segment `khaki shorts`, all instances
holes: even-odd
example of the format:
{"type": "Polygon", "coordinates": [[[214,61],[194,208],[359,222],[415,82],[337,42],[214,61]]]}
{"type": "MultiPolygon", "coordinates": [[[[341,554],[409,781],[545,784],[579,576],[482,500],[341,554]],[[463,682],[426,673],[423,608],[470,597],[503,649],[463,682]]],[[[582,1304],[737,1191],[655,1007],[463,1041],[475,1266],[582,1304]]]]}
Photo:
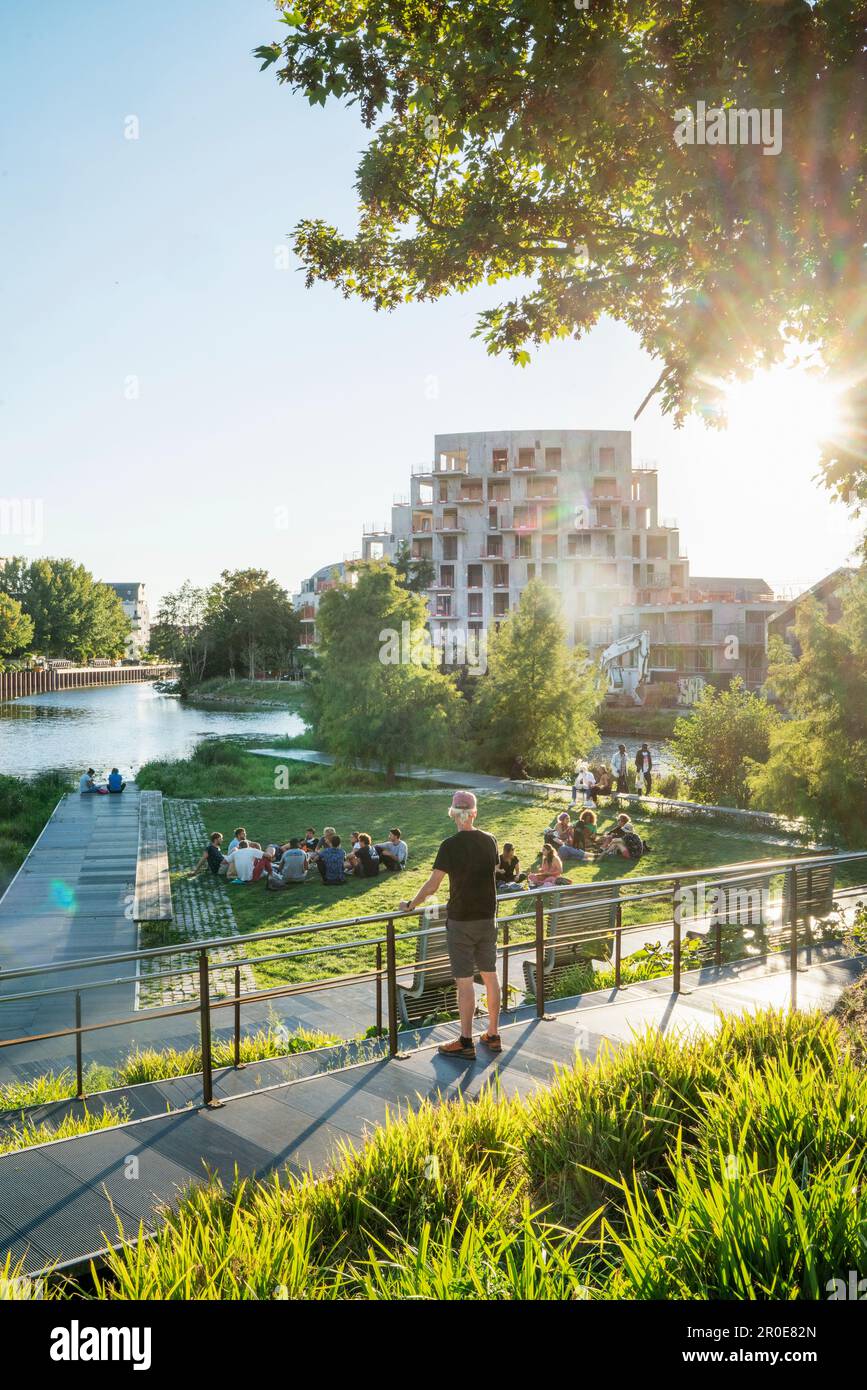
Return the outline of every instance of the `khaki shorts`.
{"type": "Polygon", "coordinates": [[[494,918],[468,921],[447,921],[446,930],[449,959],[455,978],[471,978],[478,972],[492,972],[496,970],[497,923],[494,918]]]}

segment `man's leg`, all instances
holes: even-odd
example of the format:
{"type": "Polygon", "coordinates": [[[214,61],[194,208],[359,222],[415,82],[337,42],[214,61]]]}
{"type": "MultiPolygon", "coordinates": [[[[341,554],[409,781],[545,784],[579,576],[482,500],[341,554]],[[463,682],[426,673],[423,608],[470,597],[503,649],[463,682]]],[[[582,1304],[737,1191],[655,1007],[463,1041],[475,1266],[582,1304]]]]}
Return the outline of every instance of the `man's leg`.
{"type": "Polygon", "coordinates": [[[473,1023],[475,1008],[475,994],[473,977],[461,977],[456,980],[461,1036],[467,1038],[472,1038],[473,1023]]]}
{"type": "Polygon", "coordinates": [[[500,982],[496,971],[490,972],[482,971],[482,979],[486,990],[488,1018],[488,1034],[495,1037],[498,1033],[498,1029],[501,1000],[500,982]]]}

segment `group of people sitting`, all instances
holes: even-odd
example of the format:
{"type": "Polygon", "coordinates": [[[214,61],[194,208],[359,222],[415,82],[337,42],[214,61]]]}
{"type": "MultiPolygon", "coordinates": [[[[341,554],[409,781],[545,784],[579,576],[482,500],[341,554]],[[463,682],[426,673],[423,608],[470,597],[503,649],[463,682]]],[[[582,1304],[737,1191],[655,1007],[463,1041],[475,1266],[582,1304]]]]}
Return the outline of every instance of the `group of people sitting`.
{"type": "Polygon", "coordinates": [[[591,862],[603,857],[620,857],[637,862],[651,846],[640,837],[627,814],[620,814],[612,826],[604,832],[597,831],[597,818],[595,810],[585,809],[573,823],[568,810],[560,813],[553,827],[546,832],[539,868],[526,873],[520,871],[519,860],[512,843],[505,842],[495,872],[498,893],[507,893],[530,888],[568,884],[572,882],[564,874],[564,861],[591,862]]]}
{"type": "Polygon", "coordinates": [[[215,830],[190,876],[194,877],[206,867],[216,876],[223,875],[232,883],[249,883],[265,881],[267,887],[274,890],[316,880],[317,873],[322,883],[330,886],[346,883],[347,876],[373,879],[383,869],[387,872],[399,872],[405,868],[409,849],[398,827],[392,827],[386,841],[376,844],[367,832],[353,831],[346,848],[334,827],[326,827],[320,837],[313,827],[308,827],[303,837],[292,837],[283,845],[272,843],[263,848],[260,842],[249,838],[245,827],[238,827],[225,851],[222,847],[223,835],[215,830]]]}
{"type": "Polygon", "coordinates": [[[93,768],[89,768],[81,776],[79,782],[79,793],[84,794],[117,794],[123,792],[126,784],[117,767],[113,767],[109,774],[105,784],[103,785],[96,782],[96,775],[93,768]]]}

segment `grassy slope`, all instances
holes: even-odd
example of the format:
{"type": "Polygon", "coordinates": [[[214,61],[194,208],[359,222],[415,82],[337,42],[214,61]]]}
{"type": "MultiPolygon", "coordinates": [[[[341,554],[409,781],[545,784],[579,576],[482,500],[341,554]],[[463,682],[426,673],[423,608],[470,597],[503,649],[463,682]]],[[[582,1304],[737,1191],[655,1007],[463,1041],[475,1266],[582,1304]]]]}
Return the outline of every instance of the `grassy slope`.
{"type": "MultiPolygon", "coordinates": [[[[142,788],[162,790],[168,796],[202,800],[214,797],[248,797],[271,796],[284,790],[289,795],[345,790],[349,787],[373,791],[382,788],[382,775],[372,772],[353,772],[297,761],[265,758],[246,751],[240,743],[229,743],[223,740],[207,740],[198,746],[191,758],[149,762],[141,768],[136,780],[142,788]]],[[[269,746],[280,747],[285,740],[286,748],[304,746],[304,735],[291,739],[268,739],[269,746]]],[[[424,786],[429,784],[413,780],[413,785],[424,786]]]]}
{"type": "MultiPolygon", "coordinates": [[[[336,796],[313,790],[295,800],[202,802],[201,809],[208,830],[221,830],[228,841],[235,826],[243,823],[251,835],[263,844],[301,834],[309,823],[320,832],[325,824],[333,824],[347,843],[351,830],[368,831],[377,840],[384,840],[391,825],[399,825],[410,846],[409,868],[401,875],[382,874],[374,880],[351,880],[343,887],[327,888],[316,881],[278,893],[267,893],[263,885],[212,885],[215,892],[229,892],[240,931],[251,931],[387,912],[396,909],[400,899],[410,897],[428,876],[439,842],[451,831],[446,814],[450,794],[421,793],[416,790],[374,795],[364,792],[336,796]]],[[[567,875],[576,882],[629,878],[637,873],[668,873],[692,867],[782,856],[783,851],[754,839],[657,817],[634,821],[653,847],[639,866],[613,860],[567,867],[567,875]]],[[[481,796],[479,823],[502,842],[513,841],[524,868],[529,868],[539,854],[543,833],[556,809],[553,805],[481,796]]],[[[373,951],[363,949],[343,956],[328,952],[303,960],[257,967],[261,983],[310,978],[368,968],[373,964],[373,951]]],[[[650,921],[669,915],[663,904],[646,905],[623,920],[650,921]]],[[[359,938],[359,929],[347,928],[328,935],[328,943],[359,938]]],[[[293,941],[295,947],[326,943],[303,936],[293,941]]],[[[517,900],[504,902],[500,914],[515,910],[517,900]]],[[[603,812],[602,823],[614,817],[603,812]]]]}
{"type": "Polygon", "coordinates": [[[201,701],[209,703],[224,702],[230,704],[244,703],[252,705],[261,704],[269,706],[277,705],[301,713],[304,702],[304,689],[295,683],[275,681],[253,681],[238,679],[233,681],[226,678],[212,678],[190,689],[187,696],[190,703],[201,701]]]}

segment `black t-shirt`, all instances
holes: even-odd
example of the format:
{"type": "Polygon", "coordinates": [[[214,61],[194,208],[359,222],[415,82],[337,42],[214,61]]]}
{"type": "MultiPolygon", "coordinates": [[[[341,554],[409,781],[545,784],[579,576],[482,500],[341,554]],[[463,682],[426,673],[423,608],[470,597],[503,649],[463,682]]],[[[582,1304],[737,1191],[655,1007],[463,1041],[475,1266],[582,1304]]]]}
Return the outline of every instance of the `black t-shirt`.
{"type": "Polygon", "coordinates": [[[218,874],[223,861],[223,855],[220,849],[214,843],[210,843],[206,849],[209,867],[214,874],[218,874]]]}
{"type": "Polygon", "coordinates": [[[379,856],[375,854],[369,846],[364,845],[360,845],[355,852],[362,867],[363,876],[368,877],[372,877],[378,874],[380,866],[380,861],[379,856]]]}
{"type": "Polygon", "coordinates": [[[440,844],[433,868],[449,874],[450,895],[448,905],[448,918],[457,921],[471,921],[495,918],[497,909],[497,899],[495,873],[499,856],[497,840],[487,832],[474,829],[458,831],[440,844]]]}

